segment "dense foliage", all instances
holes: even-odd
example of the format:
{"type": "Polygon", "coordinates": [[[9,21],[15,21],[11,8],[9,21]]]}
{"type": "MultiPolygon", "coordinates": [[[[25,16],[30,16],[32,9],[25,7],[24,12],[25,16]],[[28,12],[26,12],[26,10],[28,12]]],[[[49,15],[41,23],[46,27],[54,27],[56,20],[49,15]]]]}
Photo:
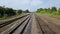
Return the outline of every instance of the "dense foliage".
{"type": "Polygon", "coordinates": [[[23,13],[29,13],[29,10],[24,11],[20,9],[21,10],[15,10],[11,8],[7,8],[0,6],[0,17],[8,16],[12,16],[23,13]]]}
{"type": "Polygon", "coordinates": [[[37,11],[35,12],[40,13],[44,13],[56,15],[60,15],[60,8],[58,9],[55,7],[51,7],[53,8],[46,8],[42,9],[44,8],[37,9],[37,11]]]}
{"type": "Polygon", "coordinates": [[[25,13],[29,13],[29,12],[28,8],[26,11],[25,9],[25,13]]]}

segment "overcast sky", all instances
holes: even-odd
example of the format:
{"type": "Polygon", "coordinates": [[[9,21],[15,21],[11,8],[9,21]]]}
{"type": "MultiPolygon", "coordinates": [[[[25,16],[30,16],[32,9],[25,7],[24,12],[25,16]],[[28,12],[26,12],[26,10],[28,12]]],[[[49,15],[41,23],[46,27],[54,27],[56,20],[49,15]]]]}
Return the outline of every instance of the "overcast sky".
{"type": "Polygon", "coordinates": [[[11,8],[16,9],[20,9],[24,10],[29,9],[30,11],[34,11],[38,9],[39,8],[46,8],[50,7],[55,6],[58,8],[60,7],[60,0],[0,0],[0,6],[10,7],[11,8]]]}

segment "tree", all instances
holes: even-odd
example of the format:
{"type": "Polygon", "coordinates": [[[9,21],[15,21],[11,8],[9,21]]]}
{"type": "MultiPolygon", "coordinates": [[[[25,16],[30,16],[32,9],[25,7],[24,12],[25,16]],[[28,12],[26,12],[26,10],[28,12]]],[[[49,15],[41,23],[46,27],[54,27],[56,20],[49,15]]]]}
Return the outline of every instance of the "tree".
{"type": "Polygon", "coordinates": [[[49,9],[45,8],[44,10],[47,11],[49,9]]]}
{"type": "Polygon", "coordinates": [[[49,9],[48,7],[48,11],[51,11],[50,7],[49,9]]]}
{"type": "Polygon", "coordinates": [[[4,16],[5,10],[4,12],[5,8],[1,6],[0,7],[0,16],[4,16]]]}
{"type": "Polygon", "coordinates": [[[43,8],[40,8],[40,11],[43,11],[43,8]]]}
{"type": "Polygon", "coordinates": [[[60,12],[60,7],[58,10],[59,14],[60,12]]]}
{"type": "Polygon", "coordinates": [[[5,8],[5,12],[6,14],[12,16],[10,15],[15,15],[15,13],[13,9],[11,8],[5,8]]]}
{"type": "Polygon", "coordinates": [[[52,12],[50,8],[48,8],[48,12],[52,13],[52,12]]]}
{"type": "Polygon", "coordinates": [[[41,9],[37,9],[37,12],[39,12],[43,11],[43,8],[39,8],[41,9]]]}
{"type": "Polygon", "coordinates": [[[25,9],[25,13],[29,13],[29,12],[28,8],[26,11],[25,9]]]}
{"type": "Polygon", "coordinates": [[[52,7],[51,11],[52,10],[53,11],[57,11],[57,8],[56,7],[52,7]]]}
{"type": "Polygon", "coordinates": [[[23,13],[22,12],[21,8],[20,10],[17,10],[18,15],[19,14],[23,13]]]}

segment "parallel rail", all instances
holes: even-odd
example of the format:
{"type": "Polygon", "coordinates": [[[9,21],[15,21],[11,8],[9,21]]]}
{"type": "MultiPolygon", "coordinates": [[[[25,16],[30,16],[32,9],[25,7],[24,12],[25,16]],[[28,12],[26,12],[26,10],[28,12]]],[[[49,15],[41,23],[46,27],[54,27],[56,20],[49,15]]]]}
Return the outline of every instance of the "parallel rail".
{"type": "Polygon", "coordinates": [[[26,16],[30,14],[28,14],[23,16],[22,16],[18,18],[8,21],[5,22],[0,24],[0,28],[1,28],[12,23],[13,22],[26,16]]]}
{"type": "MultiPolygon", "coordinates": [[[[15,31],[20,27],[21,28],[22,26],[21,25],[25,24],[23,23],[26,22],[26,23],[23,28],[24,29],[21,29],[20,33],[21,34],[23,34],[24,31],[31,18],[31,13],[30,16],[29,16],[23,20],[20,24],[18,24],[11,28],[1,33],[2,34],[14,34],[15,31]]],[[[27,16],[27,15],[26,14],[26,16],[27,16]]]]}
{"type": "Polygon", "coordinates": [[[16,34],[14,33],[19,27],[23,29],[20,29],[20,33],[18,34],[23,34],[24,31],[31,18],[31,16],[28,17],[23,21],[13,30],[8,34],[16,34]],[[24,26],[23,24],[24,24],[25,24],[24,26]],[[23,26],[22,28],[22,24],[23,26]]]}

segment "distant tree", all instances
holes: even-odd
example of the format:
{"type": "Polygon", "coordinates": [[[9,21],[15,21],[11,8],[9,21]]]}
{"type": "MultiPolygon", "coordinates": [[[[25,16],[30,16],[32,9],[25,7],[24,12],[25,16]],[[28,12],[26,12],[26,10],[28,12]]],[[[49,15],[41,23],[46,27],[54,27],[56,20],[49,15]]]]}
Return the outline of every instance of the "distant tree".
{"type": "Polygon", "coordinates": [[[44,10],[47,11],[49,9],[45,8],[44,10]]]}
{"type": "Polygon", "coordinates": [[[40,8],[40,11],[43,11],[43,8],[40,8]]]}
{"type": "Polygon", "coordinates": [[[58,10],[59,14],[60,12],[60,7],[58,10]]]}
{"type": "Polygon", "coordinates": [[[5,11],[4,13],[5,8],[1,6],[0,7],[0,16],[4,16],[4,15],[5,11]]]}
{"type": "Polygon", "coordinates": [[[39,12],[43,11],[43,8],[39,8],[41,9],[37,9],[37,12],[39,12]]]}
{"type": "Polygon", "coordinates": [[[57,8],[56,7],[52,7],[51,11],[52,10],[53,11],[57,11],[57,8]]]}
{"type": "Polygon", "coordinates": [[[21,14],[22,12],[21,8],[19,11],[18,9],[18,14],[21,14]]]}
{"type": "Polygon", "coordinates": [[[29,12],[28,8],[26,11],[25,9],[25,13],[29,13],[29,12]]]}
{"type": "Polygon", "coordinates": [[[39,10],[38,8],[36,12],[40,12],[40,8],[39,10]]]}
{"type": "Polygon", "coordinates": [[[52,9],[48,8],[48,12],[49,11],[52,9]]]}
{"type": "Polygon", "coordinates": [[[48,8],[48,12],[52,13],[52,12],[50,8],[48,8]]]}
{"type": "MultiPolygon", "coordinates": [[[[11,8],[5,8],[5,6],[0,6],[0,17],[11,16],[16,15],[18,13],[19,14],[23,13],[22,12],[22,10],[15,10],[11,8]],[[17,12],[17,13],[16,13],[16,12],[17,12]]],[[[27,10],[26,12],[28,12],[27,10]]]]}
{"type": "Polygon", "coordinates": [[[11,8],[5,8],[5,13],[8,15],[15,15],[15,13],[13,9],[11,8]]]}

